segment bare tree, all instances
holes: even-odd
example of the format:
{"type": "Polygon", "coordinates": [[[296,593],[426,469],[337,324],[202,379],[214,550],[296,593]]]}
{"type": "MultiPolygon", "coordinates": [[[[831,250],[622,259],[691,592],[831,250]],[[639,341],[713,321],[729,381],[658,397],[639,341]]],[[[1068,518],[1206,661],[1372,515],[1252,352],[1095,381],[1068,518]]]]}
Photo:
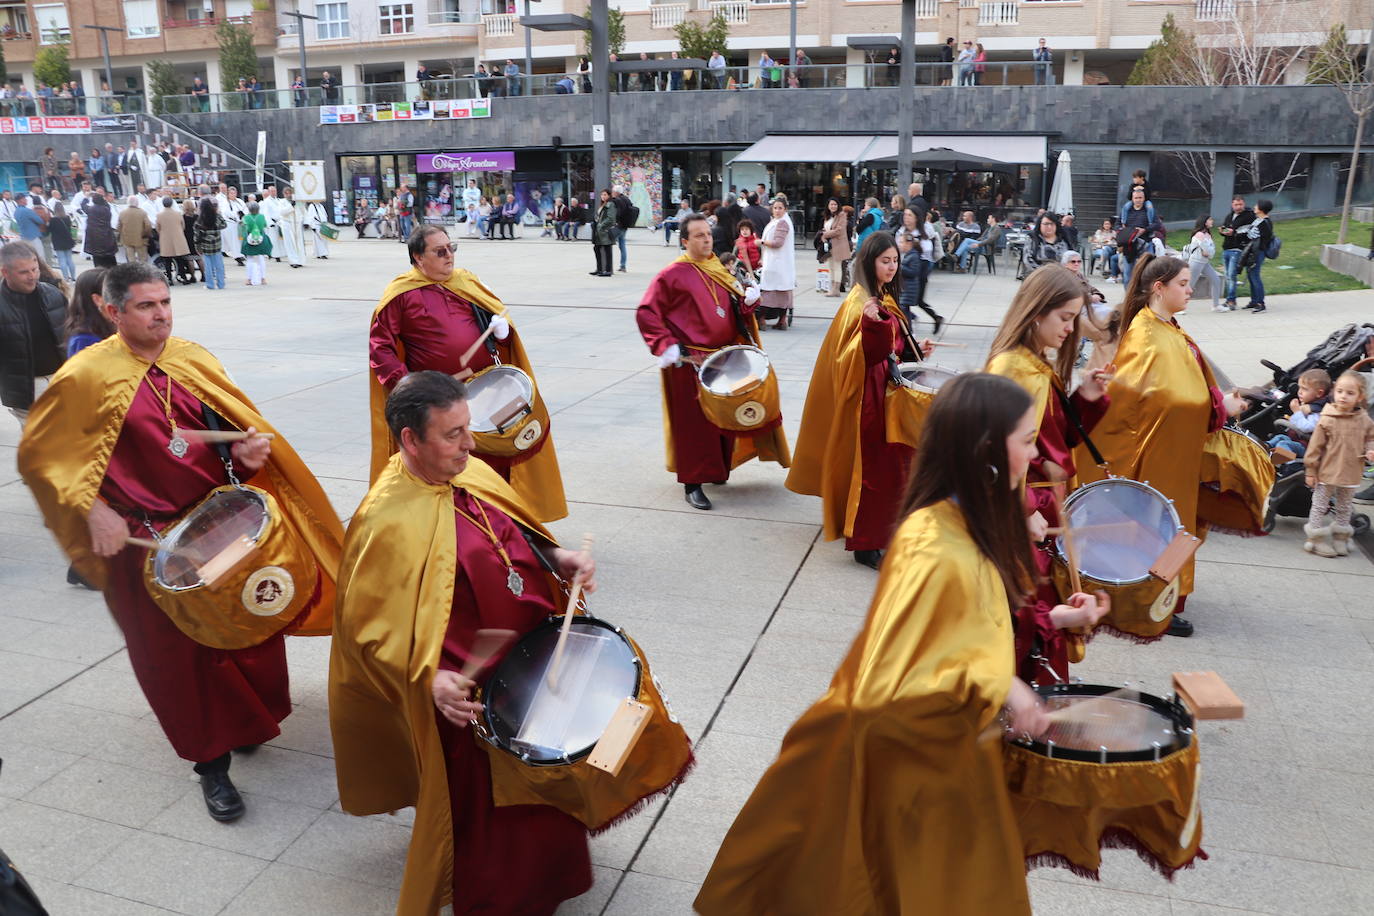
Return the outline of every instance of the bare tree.
{"type": "Polygon", "coordinates": [[[1323,27],[1339,19],[1332,0],[1215,0],[1200,6],[1196,28],[1196,42],[1199,53],[1206,59],[1195,67],[1199,73],[1212,74],[1219,85],[1262,85],[1283,83],[1296,62],[1307,58],[1324,33],[1323,27]]]}
{"type": "Polygon", "coordinates": [[[1359,168],[1362,134],[1374,111],[1374,42],[1367,42],[1365,48],[1366,65],[1362,73],[1358,63],[1358,46],[1349,44],[1344,26],[1336,25],[1314,58],[1308,77],[1309,82],[1333,85],[1342,94],[1356,120],[1355,134],[1350,168],[1342,208],[1342,216],[1337,244],[1346,244],[1354,187],[1359,168]]]}

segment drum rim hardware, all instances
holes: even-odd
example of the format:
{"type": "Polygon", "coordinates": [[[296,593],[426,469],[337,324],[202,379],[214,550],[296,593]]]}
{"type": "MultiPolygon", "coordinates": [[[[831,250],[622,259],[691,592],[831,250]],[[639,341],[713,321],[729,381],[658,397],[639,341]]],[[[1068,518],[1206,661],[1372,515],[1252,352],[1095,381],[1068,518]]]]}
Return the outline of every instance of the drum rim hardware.
{"type": "MultiPolygon", "coordinates": [[[[1053,741],[1019,737],[1012,739],[1012,743],[1049,759],[1098,764],[1140,762],[1156,762],[1187,750],[1192,744],[1195,731],[1195,717],[1175,693],[1171,692],[1162,697],[1139,690],[1138,702],[1172,722],[1175,743],[1166,749],[1159,741],[1153,741],[1150,747],[1132,751],[1109,751],[1104,746],[1092,751],[1060,746],[1053,741]]],[[[1075,679],[1069,682],[1032,686],[1041,697],[1048,699],[1061,695],[1091,697],[1112,693],[1120,688],[1107,685],[1087,684],[1075,679]]],[[[1131,687],[1130,682],[1124,682],[1123,687],[1131,687]]]]}
{"type": "Polygon", "coordinates": [[[764,385],[772,371],[771,363],[763,349],[753,344],[734,344],[716,350],[703,359],[700,364],[695,366],[700,384],[705,389],[715,395],[725,397],[731,397],[745,394],[764,385]],[[763,364],[759,372],[751,372],[753,379],[750,384],[724,391],[718,391],[704,380],[704,372],[710,362],[722,354],[738,350],[754,351],[761,355],[763,364]]]}
{"type": "MultiPolygon", "coordinates": [[[[1148,481],[1139,481],[1110,474],[1105,478],[1085,484],[1077,489],[1064,500],[1062,524],[1069,525],[1073,508],[1080,495],[1104,484],[1110,483],[1125,485],[1132,488],[1149,490],[1163,498],[1169,515],[1174,524],[1174,536],[1188,531],[1182,524],[1173,500],[1151,486],[1148,481]]],[[[1088,574],[1079,570],[1084,579],[1116,587],[1122,587],[1140,584],[1152,578],[1152,574],[1147,570],[1145,574],[1136,578],[1126,579],[1088,574]]],[[[1067,565],[1068,559],[1064,544],[1064,539],[1061,534],[1054,539],[1054,554],[1067,565]]]]}
{"type": "Polygon", "coordinates": [[[516,401],[512,401],[489,414],[483,421],[493,424],[491,429],[479,429],[474,421],[473,432],[477,434],[502,436],[518,425],[520,421],[533,413],[533,400],[535,389],[532,378],[517,366],[501,363],[498,358],[493,364],[466,380],[466,385],[471,386],[477,378],[500,369],[512,370],[525,380],[527,391],[521,394],[518,407],[516,401]],[[495,418],[499,415],[503,418],[499,421],[495,418]]]}
{"type": "MultiPolygon", "coordinates": [[[[263,510],[263,515],[255,532],[240,536],[249,539],[255,549],[262,539],[271,521],[268,501],[254,487],[243,485],[236,480],[226,487],[215,488],[217,492],[206,498],[214,498],[220,494],[235,492],[244,493],[259,503],[263,510]]],[[[162,567],[165,557],[169,557],[171,545],[160,547],[153,557],[154,577],[159,587],[171,593],[178,593],[206,587],[204,579],[188,585],[172,585],[162,579],[162,567]]],[[[154,537],[160,545],[177,537],[191,520],[189,513],[180,519],[170,528],[162,532],[153,531],[154,537]]]]}

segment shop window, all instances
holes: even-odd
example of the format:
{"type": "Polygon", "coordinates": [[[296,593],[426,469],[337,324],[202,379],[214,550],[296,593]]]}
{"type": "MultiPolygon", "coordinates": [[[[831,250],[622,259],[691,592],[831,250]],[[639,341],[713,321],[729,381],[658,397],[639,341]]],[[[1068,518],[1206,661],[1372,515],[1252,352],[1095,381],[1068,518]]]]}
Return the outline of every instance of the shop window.
{"type": "Polygon", "coordinates": [[[320,2],[316,4],[317,27],[317,39],[322,40],[350,38],[350,30],[349,11],[347,2],[320,2]]]}
{"type": "Polygon", "coordinates": [[[408,34],[414,32],[414,3],[397,3],[379,5],[379,27],[381,35],[391,35],[408,34]]]}

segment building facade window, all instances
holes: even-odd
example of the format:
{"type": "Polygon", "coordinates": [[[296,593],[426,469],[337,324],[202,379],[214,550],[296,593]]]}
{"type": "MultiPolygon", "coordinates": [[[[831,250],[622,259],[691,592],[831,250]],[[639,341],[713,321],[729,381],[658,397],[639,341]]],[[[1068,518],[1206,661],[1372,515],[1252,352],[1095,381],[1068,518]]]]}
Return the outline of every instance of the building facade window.
{"type": "Polygon", "coordinates": [[[155,37],[159,35],[161,28],[156,0],[123,0],[123,8],[126,26],[126,33],[129,38],[138,38],[155,37]]]}
{"type": "Polygon", "coordinates": [[[379,6],[379,29],[381,35],[392,35],[409,34],[414,32],[414,3],[394,3],[392,4],[383,4],[379,6]]]}
{"type": "Polygon", "coordinates": [[[229,18],[244,17],[251,17],[253,10],[253,4],[252,0],[225,0],[225,16],[229,18]]]}
{"type": "Polygon", "coordinates": [[[67,11],[64,4],[57,3],[53,4],[36,4],[33,8],[35,21],[37,25],[40,44],[48,45],[61,43],[70,40],[70,31],[67,11]]]}
{"type": "Polygon", "coordinates": [[[317,38],[321,40],[350,38],[350,28],[348,6],[347,2],[316,3],[317,29],[317,38]]]}

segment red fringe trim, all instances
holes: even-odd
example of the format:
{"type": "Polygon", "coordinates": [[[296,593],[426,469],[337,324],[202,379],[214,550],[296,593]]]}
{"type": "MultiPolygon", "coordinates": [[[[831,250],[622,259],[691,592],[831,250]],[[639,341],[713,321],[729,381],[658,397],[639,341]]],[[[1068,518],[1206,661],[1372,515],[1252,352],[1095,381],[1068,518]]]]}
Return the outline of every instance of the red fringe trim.
{"type": "Polygon", "coordinates": [[[687,776],[694,769],[696,762],[694,753],[689,750],[688,758],[674,778],[660,789],[647,795],[630,805],[625,809],[602,824],[588,831],[591,836],[596,836],[632,818],[638,814],[656,799],[674,790],[687,776]]]}
{"type": "MultiPolygon", "coordinates": [[[[1142,861],[1171,882],[1178,871],[1193,868],[1197,861],[1210,859],[1201,846],[1189,860],[1178,866],[1171,866],[1161,860],[1129,831],[1114,827],[1104,830],[1099,839],[1099,849],[1129,849],[1134,851],[1142,861]]],[[[1079,877],[1100,882],[1099,870],[1078,865],[1059,853],[1046,851],[1026,856],[1026,869],[1028,873],[1037,867],[1057,867],[1067,869],[1079,877]]]]}
{"type": "Polygon", "coordinates": [[[1108,623],[1099,623],[1093,632],[1094,636],[1101,630],[1112,636],[1134,643],[1143,645],[1156,642],[1164,638],[1167,634],[1167,629],[1156,636],[1145,636],[1121,630],[1108,623]]]}
{"type": "Polygon", "coordinates": [[[1209,522],[1207,527],[1208,533],[1214,533],[1245,538],[1255,538],[1268,536],[1268,532],[1262,530],[1252,529],[1238,529],[1223,527],[1219,527],[1209,522]]]}

